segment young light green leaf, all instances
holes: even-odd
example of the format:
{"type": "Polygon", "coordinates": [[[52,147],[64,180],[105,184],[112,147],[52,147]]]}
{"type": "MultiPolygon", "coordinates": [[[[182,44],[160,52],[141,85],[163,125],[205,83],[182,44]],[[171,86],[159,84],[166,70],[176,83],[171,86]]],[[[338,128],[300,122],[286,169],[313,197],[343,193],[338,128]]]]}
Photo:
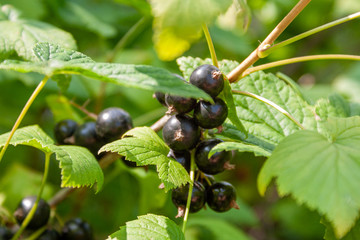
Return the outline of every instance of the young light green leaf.
{"type": "Polygon", "coordinates": [[[356,183],[360,181],[360,151],[359,147],[360,141],[360,117],[353,117],[349,118],[343,118],[329,119],[323,128],[325,136],[317,132],[305,130],[297,132],[287,137],[280,143],[271,156],[265,163],[258,177],[258,187],[261,194],[263,195],[272,178],[276,176],[276,181],[280,195],[290,194],[300,203],[304,203],[312,209],[316,209],[319,213],[324,214],[331,223],[335,231],[336,237],[341,238],[346,234],[354,224],[359,215],[360,205],[360,194],[356,183]]]}
{"type": "Polygon", "coordinates": [[[246,32],[250,24],[251,20],[251,11],[248,5],[246,0],[233,0],[233,2],[226,12],[218,17],[217,22],[221,28],[231,30],[239,30],[243,32],[246,32]]]}
{"type": "Polygon", "coordinates": [[[155,92],[157,91],[187,97],[202,98],[206,100],[211,100],[211,97],[201,90],[194,86],[185,83],[165,69],[144,65],[138,65],[111,63],[99,63],[95,62],[85,55],[76,51],[63,49],[61,47],[46,43],[40,43],[35,46],[34,51],[37,57],[44,62],[28,62],[12,60],[6,60],[0,64],[0,69],[7,69],[22,72],[36,72],[50,76],[58,74],[79,74],[102,81],[124,86],[138,88],[148,90],[155,92]]]}
{"type": "Polygon", "coordinates": [[[267,150],[264,149],[258,146],[254,145],[247,144],[238,142],[222,142],[213,147],[209,153],[209,157],[213,155],[214,153],[222,151],[230,151],[235,150],[239,152],[253,152],[255,156],[263,156],[268,157],[271,155],[271,151],[267,150]]]}
{"type": "MultiPolygon", "coordinates": [[[[240,132],[236,134],[233,128],[228,125],[224,125],[224,131],[220,134],[225,136],[236,135],[236,139],[244,141],[252,144],[259,145],[264,148],[272,150],[283,138],[299,130],[299,126],[292,121],[276,109],[256,99],[247,96],[239,95],[234,95],[234,98],[237,111],[237,115],[248,132],[248,138],[240,132]],[[225,132],[229,129],[231,133],[225,132]]],[[[266,74],[260,71],[252,74],[244,78],[240,81],[232,85],[233,90],[244,91],[258,95],[267,99],[273,102],[285,110],[307,129],[317,129],[317,122],[311,106],[306,103],[292,88],[272,74],[266,74]]]]}
{"type": "MultiPolygon", "coordinates": [[[[52,152],[52,146],[54,145],[54,141],[37,125],[31,125],[33,126],[29,126],[21,128],[16,131],[15,132],[10,142],[10,144],[14,146],[21,145],[25,145],[34,147],[46,153],[48,153],[52,152]]],[[[8,138],[10,133],[7,133],[0,135],[0,147],[4,146],[8,138]]]]}
{"type": "Polygon", "coordinates": [[[173,221],[166,217],[158,215],[150,214],[146,214],[148,215],[138,216],[137,220],[130,221],[126,223],[126,226],[121,227],[120,230],[114,233],[106,239],[109,240],[120,240],[124,239],[129,240],[146,239],[167,240],[171,239],[182,240],[186,240],[180,228],[173,221]]]}
{"type": "Polygon", "coordinates": [[[167,157],[170,149],[152,129],[148,127],[137,127],[125,133],[122,139],[107,144],[101,148],[99,152],[104,152],[106,151],[115,152],[121,155],[126,156],[127,160],[136,162],[138,166],[149,165],[156,165],[160,180],[164,183],[165,191],[175,188],[190,182],[189,176],[185,169],[175,160],[173,158],[167,157]]]}
{"type": "MultiPolygon", "coordinates": [[[[355,225],[352,228],[341,240],[358,240],[358,239],[360,235],[360,221],[357,221],[355,225]]],[[[323,223],[326,227],[324,239],[327,240],[338,240],[340,239],[336,237],[331,225],[326,220],[322,219],[321,221],[322,225],[323,223]]]]}
{"type": "Polygon", "coordinates": [[[329,117],[349,117],[351,113],[350,112],[350,104],[344,99],[339,95],[335,94],[328,97],[330,98],[327,99],[319,99],[316,103],[315,107],[315,111],[317,115],[322,121],[326,121],[329,117]]]}
{"type": "MultiPolygon", "coordinates": [[[[55,153],[56,159],[60,162],[59,165],[61,169],[62,181],[62,187],[70,187],[91,186],[97,181],[97,191],[99,191],[103,183],[103,174],[101,169],[95,158],[87,149],[76,146],[56,146],[53,140],[37,125],[32,125],[16,130],[10,142],[11,145],[25,145],[34,147],[46,153],[55,153]]],[[[10,133],[6,133],[1,135],[0,136],[0,147],[4,146],[10,133]]]]}
{"type": "Polygon", "coordinates": [[[190,48],[191,44],[192,43],[201,37],[202,24],[211,22],[219,15],[227,10],[233,1],[229,0],[224,0],[220,1],[212,0],[203,0],[199,1],[185,0],[151,0],[150,2],[154,18],[154,36],[155,48],[160,58],[164,60],[172,60],[177,57],[190,48]]]}
{"type": "Polygon", "coordinates": [[[37,60],[33,52],[33,46],[39,42],[48,42],[60,45],[66,48],[72,49],[76,49],[76,43],[72,36],[68,33],[49,24],[38,21],[21,19],[16,9],[9,5],[5,5],[1,7],[0,11],[6,18],[0,18],[0,60],[5,59],[14,54],[15,54],[24,59],[33,61],[37,60]]]}
{"type": "Polygon", "coordinates": [[[61,169],[62,180],[61,187],[69,187],[78,188],[82,186],[87,186],[91,187],[93,184],[97,183],[96,188],[98,192],[101,188],[103,184],[104,178],[103,173],[95,157],[90,151],[85,148],[77,146],[53,146],[52,149],[55,153],[56,159],[60,162],[59,165],[61,169]]]}

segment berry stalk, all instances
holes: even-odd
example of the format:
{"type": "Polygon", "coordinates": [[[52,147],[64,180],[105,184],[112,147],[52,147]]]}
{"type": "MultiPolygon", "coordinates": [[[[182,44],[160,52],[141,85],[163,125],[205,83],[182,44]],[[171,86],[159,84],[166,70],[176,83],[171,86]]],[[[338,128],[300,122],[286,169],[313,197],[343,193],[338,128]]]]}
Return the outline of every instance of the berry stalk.
{"type": "Polygon", "coordinates": [[[36,200],[33,206],[21,225],[19,229],[14,235],[11,239],[12,240],[17,240],[30,222],[34,215],[37,208],[42,195],[43,190],[45,186],[48,174],[49,169],[50,157],[52,154],[52,152],[48,152],[50,153],[45,153],[45,163],[44,172],[40,188],[39,192],[36,198],[36,200]]]}
{"type": "Polygon", "coordinates": [[[187,201],[184,217],[182,229],[182,230],[185,235],[186,226],[188,218],[190,207],[192,195],[193,188],[194,182],[195,161],[195,150],[194,150],[192,151],[191,152],[191,157],[190,172],[190,176],[191,184],[189,185],[189,189],[187,201]]]}
{"type": "Polygon", "coordinates": [[[209,32],[208,28],[206,24],[203,24],[202,26],[205,37],[206,38],[210,53],[212,61],[213,61],[213,65],[218,68],[219,68],[218,61],[216,55],[215,49],[209,32]]]}
{"type": "Polygon", "coordinates": [[[20,114],[17,119],[11,131],[7,140],[0,153],[0,161],[1,161],[4,154],[15,132],[19,126],[26,114],[28,110],[34,101],[45,85],[47,81],[49,78],[49,76],[45,76],[41,82],[38,85],[26,103],[20,114]]]}

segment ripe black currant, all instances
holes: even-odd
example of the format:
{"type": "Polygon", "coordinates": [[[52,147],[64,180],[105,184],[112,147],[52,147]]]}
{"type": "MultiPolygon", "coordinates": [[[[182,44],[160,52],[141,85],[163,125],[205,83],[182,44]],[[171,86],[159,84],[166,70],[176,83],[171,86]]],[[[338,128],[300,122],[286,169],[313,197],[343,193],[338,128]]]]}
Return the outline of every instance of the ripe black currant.
{"type": "Polygon", "coordinates": [[[224,84],[224,80],[222,74],[219,69],[212,65],[205,64],[207,65],[204,65],[200,66],[193,71],[190,77],[190,83],[194,85],[203,90],[210,95],[210,96],[215,97],[223,90],[224,84]]]}
{"type": "Polygon", "coordinates": [[[88,148],[96,157],[98,151],[103,144],[103,142],[98,138],[95,130],[95,126],[96,126],[95,122],[86,122],[78,127],[74,134],[75,138],[75,144],[81,146],[88,148]]]}
{"type": "MultiPolygon", "coordinates": [[[[200,176],[199,181],[202,183],[206,190],[215,182],[215,180],[214,176],[209,174],[201,173],[200,176]]],[[[199,173],[194,174],[196,175],[199,173]]]]}
{"type": "MultiPolygon", "coordinates": [[[[200,210],[204,205],[206,201],[206,192],[204,186],[199,182],[194,182],[189,212],[194,213],[200,210]]],[[[177,217],[181,217],[186,207],[187,200],[189,189],[189,184],[186,185],[178,188],[177,188],[172,191],[172,201],[176,207],[177,207],[179,212],[177,217]]]]}
{"type": "Polygon", "coordinates": [[[133,126],[132,120],[130,116],[127,112],[120,108],[115,107],[111,107],[102,111],[98,116],[96,123],[96,132],[97,136],[107,142],[110,142],[120,138],[127,131],[134,127],[133,126]]]}
{"type": "Polygon", "coordinates": [[[221,172],[225,170],[229,161],[230,161],[231,157],[231,152],[224,151],[218,152],[214,154],[209,158],[208,159],[208,155],[211,149],[219,143],[223,141],[219,139],[208,139],[199,143],[199,144],[196,149],[195,156],[195,161],[199,169],[200,170],[205,173],[210,174],[216,174],[221,172]]]}
{"type": "Polygon", "coordinates": [[[62,239],[71,240],[92,240],[93,238],[93,234],[91,226],[86,222],[83,220],[79,218],[75,218],[70,220],[66,222],[63,228],[61,233],[62,239]]]}
{"type": "Polygon", "coordinates": [[[171,94],[166,94],[165,97],[165,102],[169,109],[169,112],[185,113],[189,112],[194,109],[196,103],[196,99],[183,97],[179,96],[169,95],[171,94]]]}
{"type": "Polygon", "coordinates": [[[223,181],[219,182],[216,182],[210,186],[207,190],[207,203],[210,208],[215,211],[219,212],[223,212],[227,211],[232,208],[238,208],[238,205],[236,203],[236,193],[235,189],[230,183],[223,181]]]}
{"type": "MultiPolygon", "coordinates": [[[[27,229],[30,229],[35,230],[47,224],[48,221],[50,216],[50,207],[48,203],[44,200],[40,199],[36,210],[31,220],[27,226],[27,229]]],[[[21,224],[25,219],[28,214],[35,203],[36,199],[36,196],[30,196],[22,199],[14,213],[14,216],[19,225],[20,224],[21,224]]]]}
{"type": "Polygon", "coordinates": [[[161,92],[155,92],[154,94],[155,98],[159,101],[158,102],[164,106],[167,106],[165,102],[165,94],[161,92]]]}
{"type": "Polygon", "coordinates": [[[66,140],[74,134],[78,125],[74,120],[69,119],[65,119],[57,123],[54,129],[54,132],[55,138],[59,144],[70,144],[66,140]]]}
{"type": "Polygon", "coordinates": [[[168,156],[173,158],[178,162],[189,172],[190,170],[191,159],[191,155],[189,151],[173,151],[171,148],[168,155],[168,156]]]}
{"type": "Polygon", "coordinates": [[[11,239],[13,235],[9,229],[8,229],[4,226],[0,226],[0,240],[9,240],[11,239]]]}
{"type": "Polygon", "coordinates": [[[56,230],[52,229],[48,229],[44,231],[37,240],[60,240],[60,235],[56,230]]]}
{"type": "Polygon", "coordinates": [[[228,113],[228,109],[226,104],[223,100],[219,98],[215,98],[214,100],[214,104],[209,103],[211,102],[203,101],[199,101],[195,107],[194,112],[194,117],[199,126],[204,127],[202,128],[209,129],[214,128],[219,126],[224,122],[227,117],[228,113]]]}
{"type": "Polygon", "coordinates": [[[200,130],[198,126],[193,119],[185,115],[178,114],[171,117],[164,126],[162,134],[163,134],[163,138],[166,144],[172,149],[176,151],[189,150],[195,147],[200,137],[200,130]]]}

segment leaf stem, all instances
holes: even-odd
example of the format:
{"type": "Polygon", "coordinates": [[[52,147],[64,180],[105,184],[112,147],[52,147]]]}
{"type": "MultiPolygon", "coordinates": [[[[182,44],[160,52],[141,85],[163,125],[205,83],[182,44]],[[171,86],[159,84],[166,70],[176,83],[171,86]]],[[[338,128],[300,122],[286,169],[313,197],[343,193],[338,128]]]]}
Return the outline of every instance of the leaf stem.
{"type": "Polygon", "coordinates": [[[160,131],[166,123],[171,117],[171,115],[165,114],[165,115],[152,125],[151,128],[153,130],[156,132],[160,131]]]}
{"type": "Polygon", "coordinates": [[[212,61],[213,61],[213,65],[218,68],[219,68],[218,61],[216,55],[215,49],[211,38],[210,33],[206,24],[202,24],[203,31],[207,42],[207,44],[209,48],[210,53],[212,61]]]}
{"type": "Polygon", "coordinates": [[[47,81],[49,78],[49,76],[45,76],[44,78],[38,85],[26,103],[20,114],[17,119],[13,127],[5,144],[0,153],[0,162],[3,157],[8,146],[15,132],[19,126],[26,114],[28,110],[34,101],[45,85],[47,81]]]}
{"type": "Polygon", "coordinates": [[[12,238],[11,240],[17,240],[21,234],[25,229],[31,220],[36,211],[37,207],[42,195],[46,182],[48,174],[49,169],[50,157],[52,154],[52,152],[49,152],[45,153],[45,163],[44,172],[41,184],[40,189],[35,202],[33,206],[21,225],[19,229],[16,233],[12,238]]]}
{"type": "Polygon", "coordinates": [[[250,68],[244,71],[241,76],[244,77],[252,73],[257,71],[271,68],[289,64],[308,61],[319,60],[339,59],[344,60],[353,60],[360,61],[360,56],[355,55],[337,54],[325,54],[323,55],[314,55],[297,57],[278,61],[273,62],[265,64],[250,68]]]}
{"type": "Polygon", "coordinates": [[[234,69],[227,75],[229,82],[236,82],[245,70],[255,63],[259,58],[259,51],[265,48],[267,49],[269,45],[273,44],[273,43],[278,37],[296,17],[312,0],[300,0],[294,7],[280,22],[273,30],[257,48],[242,62],[234,69]]]}
{"type": "Polygon", "coordinates": [[[300,40],[309,36],[325,30],[338,25],[360,17],[360,12],[355,12],[357,13],[352,14],[340,19],[333,21],[310,30],[293,37],[274,45],[259,50],[259,58],[263,58],[267,56],[276,50],[282,47],[290,44],[296,41],[300,40]]]}
{"type": "Polygon", "coordinates": [[[232,90],[233,93],[236,94],[247,96],[258,100],[274,108],[280,112],[288,118],[299,127],[299,128],[304,130],[305,129],[303,125],[296,120],[293,116],[284,109],[275,103],[265,98],[255,94],[249,92],[237,90],[232,90]]]}
{"type": "Polygon", "coordinates": [[[194,149],[191,153],[191,157],[190,174],[190,178],[191,182],[189,185],[189,189],[187,201],[184,217],[182,229],[182,230],[185,235],[186,226],[188,218],[190,207],[192,194],[194,181],[195,162],[195,153],[194,149]]]}

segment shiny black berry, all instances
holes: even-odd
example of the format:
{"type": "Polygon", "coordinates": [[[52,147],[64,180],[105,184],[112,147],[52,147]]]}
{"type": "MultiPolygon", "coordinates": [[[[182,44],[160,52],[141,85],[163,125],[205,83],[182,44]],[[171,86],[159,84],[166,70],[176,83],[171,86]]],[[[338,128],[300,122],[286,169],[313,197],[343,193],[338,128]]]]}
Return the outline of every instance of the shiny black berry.
{"type": "Polygon", "coordinates": [[[97,153],[100,148],[103,144],[103,143],[98,137],[95,130],[95,126],[96,126],[95,122],[86,122],[78,127],[74,134],[75,138],[75,144],[81,146],[88,148],[94,155],[97,155],[97,153]]]}
{"type": "Polygon", "coordinates": [[[94,238],[91,226],[86,222],[83,220],[79,218],[75,218],[66,222],[62,230],[61,235],[62,239],[69,240],[91,240],[94,238]]]}
{"type": "MultiPolygon", "coordinates": [[[[204,186],[199,182],[194,182],[192,193],[190,208],[190,213],[194,213],[200,210],[204,205],[206,201],[206,192],[204,186]]],[[[172,201],[177,208],[178,206],[179,214],[179,218],[182,214],[181,210],[185,210],[186,206],[189,189],[189,184],[186,185],[178,188],[177,188],[172,191],[172,201]]]]}
{"type": "MultiPolygon", "coordinates": [[[[31,229],[34,230],[38,229],[47,224],[48,221],[50,216],[50,207],[48,203],[44,200],[40,199],[36,210],[31,220],[27,226],[27,229],[31,229]]],[[[35,203],[36,200],[36,196],[30,196],[22,199],[14,213],[14,216],[19,225],[23,222],[26,217],[35,203]]]]}
{"type": "Polygon", "coordinates": [[[8,229],[4,226],[0,226],[0,240],[9,240],[11,239],[13,235],[9,229],[8,229]]]}
{"type": "Polygon", "coordinates": [[[172,149],[176,151],[189,150],[195,147],[200,138],[200,130],[194,119],[187,116],[178,114],[171,117],[164,126],[162,134],[163,134],[163,138],[166,144],[172,149]]]}
{"type": "Polygon", "coordinates": [[[194,109],[194,108],[196,104],[196,99],[183,97],[179,96],[169,95],[171,94],[166,94],[165,97],[165,102],[169,109],[169,112],[185,113],[189,112],[194,109]]]}
{"type": "Polygon", "coordinates": [[[173,158],[178,162],[189,172],[190,170],[191,159],[191,155],[189,151],[175,151],[171,149],[168,155],[168,157],[172,157],[173,158]]]}
{"type": "Polygon", "coordinates": [[[68,144],[70,143],[66,140],[74,134],[77,128],[78,124],[73,120],[69,119],[65,119],[57,123],[54,129],[54,132],[55,138],[59,144],[68,144]]]}
{"type": "Polygon", "coordinates": [[[224,84],[224,80],[222,74],[219,69],[212,65],[205,64],[207,65],[204,65],[200,66],[193,71],[190,77],[190,83],[194,85],[203,90],[210,95],[210,96],[215,97],[223,90],[224,84]]]}
{"type": "Polygon", "coordinates": [[[155,98],[159,101],[158,102],[164,106],[167,106],[165,102],[165,94],[161,92],[155,92],[154,94],[155,98]]]}
{"type": "MultiPolygon", "coordinates": [[[[215,179],[213,175],[202,173],[201,175],[200,173],[199,182],[201,182],[202,183],[206,190],[215,182],[215,179]]],[[[197,174],[198,173],[194,174],[197,175],[197,174]]]]}
{"type": "Polygon", "coordinates": [[[56,230],[52,229],[48,229],[44,231],[37,240],[61,240],[60,235],[56,230]]]}
{"type": "Polygon", "coordinates": [[[126,111],[120,108],[115,107],[111,107],[104,110],[98,115],[96,123],[96,132],[97,136],[107,142],[110,142],[120,138],[127,131],[134,127],[133,125],[131,117],[126,111]]]}
{"type": "Polygon", "coordinates": [[[214,128],[219,126],[224,122],[227,117],[228,113],[228,109],[226,104],[223,100],[219,98],[215,98],[214,100],[214,104],[209,103],[211,102],[203,101],[199,101],[195,107],[194,112],[194,117],[199,126],[203,128],[208,129],[214,128]]]}
{"type": "Polygon", "coordinates": [[[235,200],[236,200],[236,193],[235,189],[230,183],[223,181],[219,182],[217,182],[207,189],[207,203],[210,208],[215,211],[220,212],[224,212],[229,210],[232,208],[238,208],[238,207],[235,200]]]}
{"type": "Polygon", "coordinates": [[[227,168],[228,163],[231,159],[231,152],[223,151],[214,153],[209,159],[208,155],[211,149],[222,141],[223,140],[217,139],[208,139],[198,143],[200,144],[196,147],[195,158],[195,162],[200,170],[205,173],[210,174],[215,174],[219,173],[223,171],[227,168]]]}

